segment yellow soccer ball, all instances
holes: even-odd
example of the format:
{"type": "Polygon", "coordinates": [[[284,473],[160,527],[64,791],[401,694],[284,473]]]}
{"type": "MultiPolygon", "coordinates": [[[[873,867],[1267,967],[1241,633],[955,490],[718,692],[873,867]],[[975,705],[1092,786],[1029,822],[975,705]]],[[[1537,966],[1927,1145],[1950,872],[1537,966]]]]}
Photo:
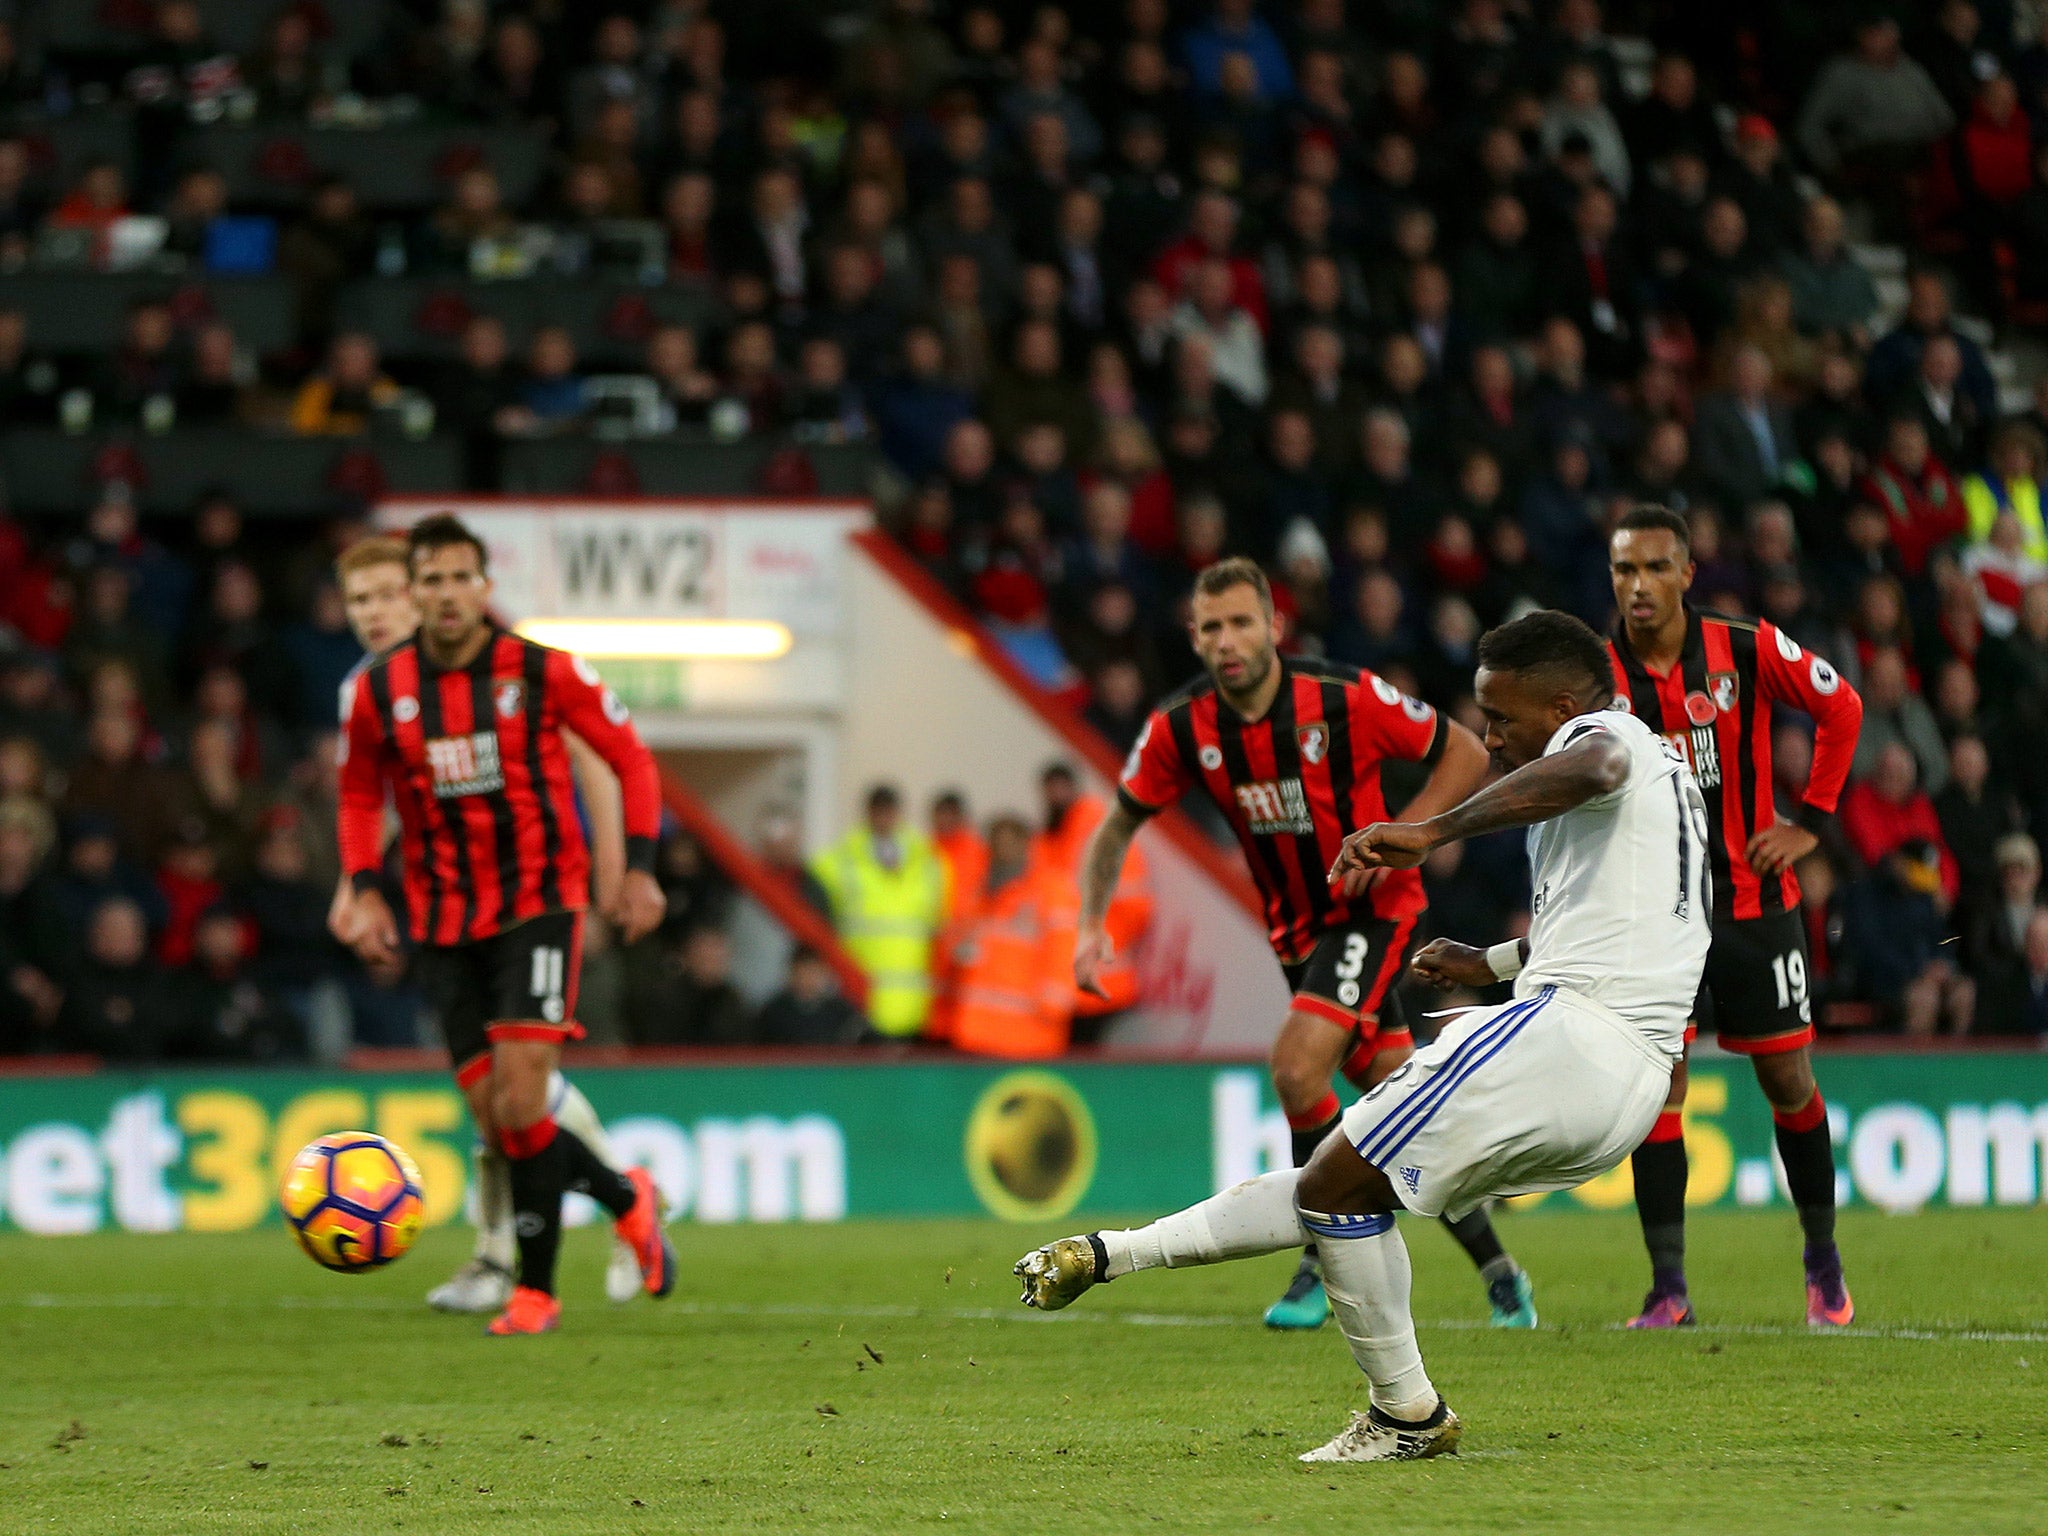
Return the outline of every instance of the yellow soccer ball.
{"type": "Polygon", "coordinates": [[[367,1132],[353,1131],[326,1135],[306,1146],[292,1161],[283,1179],[279,1203],[303,1251],[324,1267],[344,1273],[358,1273],[380,1267],[402,1256],[414,1242],[422,1225],[423,1197],[419,1171],[405,1151],[390,1141],[367,1132]]]}

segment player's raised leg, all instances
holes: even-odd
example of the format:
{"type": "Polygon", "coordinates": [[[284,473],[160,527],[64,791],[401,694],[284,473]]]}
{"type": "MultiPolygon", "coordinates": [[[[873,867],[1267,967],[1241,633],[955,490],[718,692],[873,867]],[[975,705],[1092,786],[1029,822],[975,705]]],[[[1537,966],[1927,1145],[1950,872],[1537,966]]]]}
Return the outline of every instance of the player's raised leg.
{"type": "Polygon", "coordinates": [[[675,1255],[661,1227],[658,1195],[644,1169],[623,1174],[601,1161],[581,1135],[559,1122],[550,1085],[560,1081],[557,1069],[562,1042],[577,1031],[573,1021],[582,914],[563,913],[531,920],[493,940],[494,987],[508,1017],[490,1025],[492,1114],[510,1166],[519,1254],[519,1284],[489,1331],[499,1335],[548,1331],[560,1316],[553,1289],[563,1195],[571,1189],[588,1194],[614,1216],[617,1234],[635,1248],[646,1290],[666,1295],[674,1283],[675,1255]]]}
{"type": "MultiPolygon", "coordinates": [[[[575,1134],[600,1162],[625,1178],[631,1172],[614,1151],[594,1107],[575,1084],[557,1072],[551,1085],[550,1100],[558,1124],[575,1134]]],[[[616,1234],[604,1278],[607,1298],[616,1304],[630,1301],[646,1292],[640,1259],[634,1245],[616,1234]]]]}
{"type": "Polygon", "coordinates": [[[489,1331],[499,1335],[549,1331],[557,1325],[560,1309],[554,1291],[563,1195],[573,1188],[589,1193],[619,1221],[621,1235],[649,1253],[643,1263],[649,1289],[664,1294],[673,1281],[673,1253],[660,1231],[657,1200],[649,1178],[641,1169],[624,1176],[600,1162],[582,1138],[560,1125],[548,1108],[547,1084],[560,1050],[558,1039],[526,1032],[518,1024],[501,1024],[493,1028],[493,1110],[510,1167],[519,1251],[519,1284],[489,1331]]]}
{"type": "Polygon", "coordinates": [[[1023,1282],[1022,1302],[1042,1310],[1060,1310],[1092,1287],[1143,1269],[1192,1267],[1271,1253],[1301,1245],[1306,1237],[1296,1217],[1295,1188],[1300,1172],[1291,1168],[1244,1181],[1198,1204],[1136,1229],[1105,1230],[1058,1240],[1023,1256],[1012,1269],[1023,1282]]]}
{"type": "Polygon", "coordinates": [[[1675,1067],[1666,1104],[1645,1141],[1631,1156],[1636,1206],[1652,1270],[1651,1286],[1640,1312],[1625,1325],[1631,1329],[1656,1329],[1692,1325],[1696,1319],[1688,1294],[1684,1265],[1685,1241],[1685,1203],[1689,1171],[1683,1137],[1682,1110],[1687,1087],[1686,1062],[1675,1067]]]}
{"type": "MultiPolygon", "coordinates": [[[[451,1277],[428,1293],[428,1304],[438,1310],[471,1314],[494,1314],[504,1307],[512,1290],[518,1257],[509,1163],[492,1122],[490,1079],[487,1072],[465,1092],[480,1133],[472,1156],[477,1195],[476,1234],[472,1255],[451,1277]]],[[[575,1085],[557,1071],[551,1078],[548,1093],[549,1108],[559,1124],[574,1132],[604,1164],[624,1176],[628,1173],[613,1152],[593,1106],[575,1085]]],[[[615,1238],[605,1277],[606,1295],[616,1303],[631,1300],[645,1291],[639,1258],[630,1243],[615,1238]]]]}
{"type": "Polygon", "coordinates": [[[1825,1102],[1813,1077],[1809,1048],[1802,1045],[1791,1051],[1751,1055],[1758,1083],[1772,1107],[1776,1144],[1804,1237],[1803,1263],[1806,1286],[1806,1322],[1816,1328],[1844,1327],[1854,1320],[1854,1305],[1844,1279],[1840,1253],[1835,1242],[1836,1172],[1825,1102]]]}
{"type": "MultiPolygon", "coordinates": [[[[1101,1231],[1058,1240],[1026,1255],[1015,1264],[1027,1306],[1059,1310],[1094,1286],[1143,1269],[1192,1267],[1276,1252],[1299,1244],[1312,1232],[1324,1238],[1341,1274],[1331,1276],[1331,1293],[1353,1354],[1375,1385],[1375,1411],[1393,1427],[1358,1428],[1373,1415],[1362,1415],[1334,1441],[1303,1459],[1382,1460],[1441,1454],[1455,1447],[1459,1422],[1436,1401],[1415,1351],[1412,1323],[1407,1321],[1407,1258],[1388,1212],[1398,1207],[1387,1190],[1382,1212],[1358,1217],[1303,1207],[1297,1198],[1305,1171],[1283,1170],[1240,1183],[1198,1204],[1137,1229],[1101,1231]],[[1391,1238],[1391,1243],[1363,1250],[1356,1245],[1364,1237],[1391,1238]],[[1379,1404],[1382,1394],[1394,1409],[1410,1409],[1411,1424],[1379,1404]],[[1327,1454],[1342,1442],[1351,1448],[1343,1455],[1327,1454]],[[1425,1392],[1429,1400],[1419,1413],[1413,1411],[1425,1392]]],[[[1320,1197],[1328,1205],[1355,1204],[1349,1168],[1336,1154],[1364,1166],[1344,1138],[1335,1136],[1313,1161],[1329,1159],[1333,1168],[1320,1197]]]]}

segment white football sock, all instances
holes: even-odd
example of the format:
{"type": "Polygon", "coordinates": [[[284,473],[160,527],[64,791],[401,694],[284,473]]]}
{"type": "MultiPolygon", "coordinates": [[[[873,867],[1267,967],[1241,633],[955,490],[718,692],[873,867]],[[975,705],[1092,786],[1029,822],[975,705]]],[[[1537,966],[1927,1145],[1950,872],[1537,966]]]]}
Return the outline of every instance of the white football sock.
{"type": "Polygon", "coordinates": [[[517,1247],[509,1162],[500,1149],[479,1144],[474,1152],[478,1200],[478,1222],[473,1256],[510,1273],[516,1269],[517,1247]]]}
{"type": "Polygon", "coordinates": [[[1207,1200],[1138,1229],[1099,1233],[1109,1260],[1105,1280],[1146,1268],[1203,1265],[1302,1246],[1305,1240],[1293,1201],[1299,1170],[1285,1169],[1240,1183],[1207,1200]]]}
{"type": "Polygon", "coordinates": [[[585,1143],[600,1161],[620,1172],[626,1171],[614,1154],[600,1119],[585,1095],[571,1082],[557,1072],[551,1082],[550,1098],[555,1121],[585,1143]]]}
{"type": "Polygon", "coordinates": [[[1315,1234],[1322,1260],[1324,1283],[1333,1310],[1358,1365],[1369,1380],[1371,1402],[1390,1416],[1410,1422],[1427,1418],[1435,1409],[1439,1398],[1424,1370],[1409,1309],[1412,1272],[1406,1246],[1392,1217],[1327,1216],[1305,1210],[1300,1214],[1304,1229],[1315,1234]]]}

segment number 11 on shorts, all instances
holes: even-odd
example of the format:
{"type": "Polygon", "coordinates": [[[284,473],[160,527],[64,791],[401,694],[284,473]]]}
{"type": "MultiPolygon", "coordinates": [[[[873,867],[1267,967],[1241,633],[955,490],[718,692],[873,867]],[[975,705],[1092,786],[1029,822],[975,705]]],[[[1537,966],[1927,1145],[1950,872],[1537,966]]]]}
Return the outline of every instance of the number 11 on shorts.
{"type": "Polygon", "coordinates": [[[538,947],[532,953],[532,972],[529,991],[535,998],[541,1000],[543,1017],[550,1023],[559,1022],[563,1012],[563,993],[565,974],[565,952],[559,947],[538,947]]]}

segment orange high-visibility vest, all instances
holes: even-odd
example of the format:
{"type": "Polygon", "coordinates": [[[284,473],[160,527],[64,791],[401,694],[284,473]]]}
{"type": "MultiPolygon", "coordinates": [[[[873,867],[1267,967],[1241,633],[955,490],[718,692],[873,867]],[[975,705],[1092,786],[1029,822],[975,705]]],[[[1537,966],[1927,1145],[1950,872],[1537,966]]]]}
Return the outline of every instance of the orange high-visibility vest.
{"type": "Polygon", "coordinates": [[[953,1044],[960,1050],[1014,1060],[1057,1056],[1069,1045],[1072,1013],[1072,926],[1047,920],[1062,899],[1043,869],[1029,867],[990,899],[966,949],[953,1019],[953,1044]]]}
{"type": "Polygon", "coordinates": [[[926,1039],[951,1040],[961,971],[959,951],[967,943],[983,908],[990,858],[985,840],[969,826],[947,837],[933,837],[933,845],[948,873],[945,923],[933,952],[933,1005],[925,1026],[926,1039]]]}
{"type": "MultiPolygon", "coordinates": [[[[1115,949],[1113,959],[1099,977],[1106,999],[1072,988],[1071,1009],[1078,1017],[1095,1017],[1134,1006],[1139,999],[1139,981],[1131,953],[1149,928],[1154,908],[1148,865],[1141,847],[1133,842],[1104,922],[1115,949]]],[[[1063,894],[1062,909],[1051,914],[1054,926],[1064,925],[1070,977],[1073,940],[1078,926],[1080,872],[1090,840],[1109,812],[1106,802],[1097,797],[1083,795],[1072,805],[1057,832],[1042,832],[1032,839],[1032,859],[1063,894]]]]}

